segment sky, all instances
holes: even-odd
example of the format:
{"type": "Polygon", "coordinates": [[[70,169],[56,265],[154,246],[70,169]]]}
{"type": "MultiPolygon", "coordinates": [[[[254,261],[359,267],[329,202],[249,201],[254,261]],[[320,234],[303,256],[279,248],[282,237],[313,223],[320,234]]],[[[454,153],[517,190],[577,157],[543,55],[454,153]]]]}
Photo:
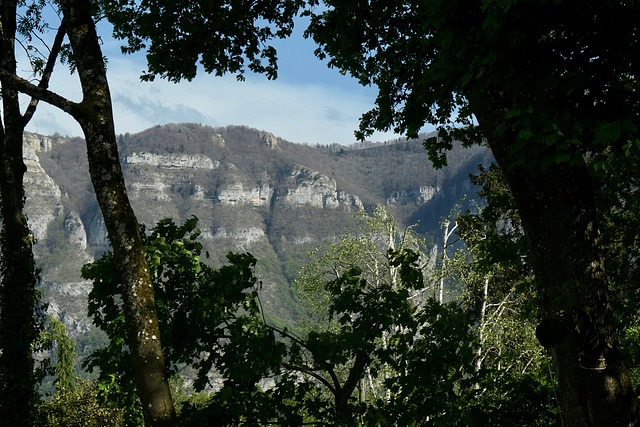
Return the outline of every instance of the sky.
{"type": "MultiPolygon", "coordinates": [[[[360,116],[373,107],[376,94],[376,87],[363,87],[354,79],[326,66],[326,62],[318,60],[313,53],[316,46],[312,40],[302,37],[307,23],[299,18],[291,38],[274,42],[278,52],[279,79],[270,81],[264,76],[247,72],[245,82],[238,82],[234,74],[218,77],[201,73],[192,81],[175,84],[159,79],[153,82],[141,82],[139,78],[145,68],[145,54],[125,55],[120,53],[121,42],[113,39],[107,22],[99,25],[98,30],[103,42],[103,50],[108,59],[107,72],[113,102],[116,133],[135,133],[154,126],[169,123],[191,122],[214,126],[243,125],[267,131],[292,142],[315,144],[337,143],[347,145],[355,142],[354,132],[358,127],[360,116]]],[[[81,129],[71,117],[53,107],[41,104],[26,130],[48,135],[58,132],[63,135],[82,136],[81,129]]],[[[76,75],[70,75],[66,66],[57,64],[49,89],[78,102],[82,96],[76,75]]],[[[397,138],[392,132],[374,134],[369,140],[380,141],[397,138]]]]}

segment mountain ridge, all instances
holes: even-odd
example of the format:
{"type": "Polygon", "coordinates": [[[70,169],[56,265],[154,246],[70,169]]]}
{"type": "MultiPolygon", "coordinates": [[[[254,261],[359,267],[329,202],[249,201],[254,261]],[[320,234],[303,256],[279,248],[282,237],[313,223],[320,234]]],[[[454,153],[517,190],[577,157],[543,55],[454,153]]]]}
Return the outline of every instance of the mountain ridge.
{"type": "MultiPolygon", "coordinates": [[[[456,145],[449,155],[449,167],[435,171],[419,141],[394,140],[387,143],[346,147],[294,144],[267,132],[242,126],[213,127],[184,123],[156,126],[139,133],[118,135],[121,162],[129,196],[139,221],[151,227],[161,218],[170,217],[180,224],[192,215],[198,216],[202,242],[215,264],[221,264],[227,251],[250,252],[258,259],[257,274],[262,281],[265,306],[274,316],[290,320],[296,317],[291,285],[299,266],[308,260],[307,253],[319,245],[333,241],[355,224],[354,216],[359,208],[371,212],[378,205],[386,205],[402,227],[421,221],[419,231],[435,244],[440,219],[463,194],[473,192],[467,173],[476,171],[478,163],[490,163],[491,155],[485,147],[462,148],[456,145]]],[[[25,180],[27,196],[26,212],[36,239],[35,252],[43,273],[44,292],[54,311],[68,326],[72,335],[80,338],[90,330],[82,300],[88,292],[86,284],[79,279],[79,267],[109,249],[106,232],[89,179],[83,139],[25,134],[25,155],[28,171],[25,180]]]]}

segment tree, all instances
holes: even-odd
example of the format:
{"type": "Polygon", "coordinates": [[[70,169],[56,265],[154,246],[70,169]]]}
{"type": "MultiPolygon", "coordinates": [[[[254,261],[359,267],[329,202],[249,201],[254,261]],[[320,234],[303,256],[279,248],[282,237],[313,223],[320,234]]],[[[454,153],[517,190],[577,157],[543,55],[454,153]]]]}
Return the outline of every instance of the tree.
{"type": "MultiPolygon", "coordinates": [[[[355,266],[361,269],[363,278],[373,284],[382,283],[399,284],[399,269],[393,266],[389,258],[391,253],[400,253],[410,250],[418,254],[417,267],[424,275],[424,280],[429,281],[435,267],[435,259],[437,248],[428,249],[426,243],[416,232],[414,225],[401,230],[393,216],[383,206],[377,206],[371,216],[362,209],[356,214],[356,218],[361,224],[356,233],[348,232],[336,243],[318,247],[313,254],[317,259],[301,268],[300,278],[296,281],[306,300],[312,304],[311,309],[326,309],[324,297],[328,295],[322,290],[328,280],[339,278],[346,271],[355,266]]],[[[427,289],[422,289],[411,298],[418,300],[423,297],[427,289]]],[[[325,317],[325,313],[320,312],[318,317],[325,317]]],[[[426,283],[427,288],[432,283],[426,283]]]]}
{"type": "Polygon", "coordinates": [[[150,426],[176,425],[176,420],[166,375],[159,337],[152,285],[142,248],[136,220],[127,195],[119,161],[106,71],[91,11],[89,2],[72,0],[60,2],[63,20],[73,53],[73,64],[78,73],[83,92],[83,100],[79,103],[72,102],[44,88],[35,86],[17,76],[10,70],[1,70],[6,84],[54,105],[73,116],[79,123],[85,135],[91,179],[105,222],[114,252],[114,261],[121,280],[125,283],[123,298],[125,302],[129,344],[133,369],[143,405],[146,423],[150,426]]]}
{"type": "MultiPolygon", "coordinates": [[[[260,310],[257,295],[261,283],[254,276],[255,258],[248,254],[227,254],[228,264],[215,269],[201,260],[203,246],[198,240],[197,218],[192,217],[181,226],[176,226],[171,219],[163,219],[147,233],[143,225],[141,232],[146,256],[153,281],[159,328],[169,373],[174,376],[187,365],[198,374],[193,385],[197,392],[211,386],[212,369],[223,378],[223,386],[231,390],[252,391],[258,381],[276,369],[282,354],[283,346],[276,343],[273,331],[265,326],[260,310]]],[[[105,332],[109,339],[109,345],[94,352],[84,364],[91,370],[99,369],[99,384],[105,391],[107,400],[127,410],[127,421],[132,425],[139,424],[140,406],[130,366],[127,362],[126,335],[123,303],[119,297],[123,292],[122,285],[114,269],[113,253],[108,252],[100,259],[83,267],[83,277],[92,280],[94,285],[89,297],[88,311],[95,325],[105,332]]]]}
{"type": "Polygon", "coordinates": [[[640,425],[637,403],[627,371],[623,364],[608,295],[595,195],[600,189],[593,186],[584,157],[609,150],[622,160],[638,145],[639,95],[636,78],[640,5],[634,2],[565,1],[555,2],[516,2],[408,1],[384,2],[376,0],[346,4],[327,0],[327,10],[313,16],[309,32],[320,45],[318,55],[331,57],[330,64],[352,74],[363,84],[377,84],[379,91],[375,108],[363,115],[358,135],[362,137],[373,130],[393,128],[414,138],[425,122],[438,126],[438,136],[424,142],[435,165],[446,165],[446,153],[455,138],[467,145],[484,141],[490,146],[516,202],[528,243],[537,285],[541,315],[557,326],[570,318],[577,320],[562,332],[567,334],[559,342],[549,343],[558,379],[563,417],[567,425],[611,425],[613,419],[621,425],[640,425]]]}
{"type": "MultiPolygon", "coordinates": [[[[83,92],[83,101],[74,103],[46,89],[37,87],[16,76],[12,69],[3,69],[0,73],[7,85],[58,107],[73,116],[82,127],[87,143],[90,172],[94,188],[114,250],[114,260],[120,278],[123,284],[126,321],[132,361],[147,425],[175,425],[175,415],[165,374],[150,277],[143,253],[135,217],[127,197],[118,158],[109,91],[104,63],[91,13],[97,5],[85,0],[60,1],[63,18],[72,49],[71,64],[78,72],[83,92]]],[[[192,53],[194,46],[197,53],[188,57],[195,63],[190,63],[164,51],[158,58],[167,62],[168,70],[177,68],[177,79],[188,76],[199,56],[208,57],[204,52],[216,52],[214,62],[205,63],[205,69],[221,74],[227,71],[242,72],[245,56],[250,60],[249,68],[276,77],[275,50],[263,43],[273,37],[284,37],[291,32],[293,17],[301,5],[300,1],[259,2],[249,5],[232,3],[203,9],[190,1],[173,7],[164,2],[146,3],[142,9],[134,2],[124,1],[100,2],[113,24],[117,35],[128,35],[133,42],[127,51],[135,51],[145,47],[144,40],[151,38],[151,49],[169,39],[169,52],[192,53]],[[207,37],[185,37],[208,22],[207,37]],[[216,48],[202,46],[202,40],[211,38],[213,34],[218,34],[216,48]],[[164,34],[176,29],[180,32],[176,37],[166,38],[164,34]],[[258,22],[273,24],[277,29],[274,33],[269,25],[260,28],[258,22]],[[219,25],[225,16],[229,17],[221,31],[219,25]],[[267,58],[270,63],[265,66],[260,66],[262,58],[267,58]],[[193,19],[199,19],[199,24],[194,25],[193,19]]],[[[151,75],[157,71],[156,65],[151,65],[151,75]]]]}
{"type": "MultiPolygon", "coordinates": [[[[10,425],[29,425],[32,419],[31,412],[38,380],[33,355],[38,335],[43,326],[43,309],[36,286],[39,280],[32,249],[33,239],[23,212],[24,200],[23,178],[26,168],[23,159],[23,131],[37,109],[38,99],[32,99],[25,111],[21,111],[17,90],[1,77],[3,122],[0,128],[0,193],[2,228],[0,239],[0,260],[2,281],[0,291],[0,418],[10,425]]],[[[19,1],[4,1],[0,6],[0,68],[14,74],[16,70],[15,42],[18,37],[22,38],[22,44],[31,55],[33,72],[40,77],[39,87],[46,88],[59,52],[64,34],[63,27],[58,32],[46,59],[29,52],[34,31],[43,26],[39,12],[43,2],[35,2],[26,7],[23,15],[18,22],[17,9],[19,1]]]]}
{"type": "MultiPolygon", "coordinates": [[[[195,389],[200,390],[211,383],[211,368],[222,378],[222,387],[198,405],[184,404],[180,413],[181,422],[199,425],[216,420],[217,425],[237,425],[243,423],[299,424],[305,422],[330,422],[349,426],[358,420],[393,420],[403,425],[429,417],[443,422],[468,413],[467,406],[473,407],[471,382],[472,335],[465,310],[455,304],[443,305],[432,298],[420,300],[425,281],[418,255],[409,248],[415,238],[411,230],[399,232],[392,217],[380,208],[375,219],[360,214],[372,228],[367,236],[346,235],[340,245],[331,245],[316,266],[307,268],[308,290],[319,296],[325,307],[324,323],[316,324],[303,334],[266,324],[257,297],[260,284],[253,271],[256,260],[248,254],[228,254],[230,264],[214,269],[203,262],[195,217],[178,227],[169,219],[162,220],[148,232],[140,231],[153,278],[160,330],[169,371],[174,373],[188,365],[196,371],[195,389]],[[388,248],[388,237],[398,249],[384,255],[373,248],[388,248]],[[257,385],[260,379],[273,379],[268,389],[262,391],[257,385]],[[378,264],[375,269],[360,270],[354,263],[378,264]],[[319,273],[331,270],[328,276],[319,273]]],[[[82,275],[95,281],[88,306],[95,323],[109,335],[110,345],[90,356],[89,366],[100,368],[99,386],[107,392],[110,401],[126,409],[137,405],[126,360],[125,331],[118,278],[114,270],[111,252],[84,268],[82,275]]],[[[128,411],[128,423],[135,422],[135,411],[128,411]]]]}
{"type": "Polygon", "coordinates": [[[560,416],[554,394],[555,381],[550,376],[546,352],[539,344],[535,334],[537,321],[536,294],[528,250],[514,201],[499,169],[493,164],[487,169],[481,166],[479,174],[471,177],[474,184],[481,186],[478,194],[486,203],[463,214],[455,213],[460,239],[465,243],[456,253],[445,272],[452,280],[463,304],[471,313],[478,339],[474,363],[475,370],[478,375],[478,405],[484,409],[476,421],[484,425],[552,425],[558,423],[560,416]]]}
{"type": "Polygon", "coordinates": [[[317,260],[302,269],[298,285],[302,293],[313,305],[307,332],[298,336],[288,331],[279,331],[284,340],[289,343],[289,352],[282,366],[287,374],[275,388],[286,388],[288,382],[306,390],[304,395],[330,395],[330,404],[321,398],[301,400],[315,420],[344,425],[355,425],[357,420],[365,423],[386,422],[399,425],[419,424],[426,421],[448,423],[465,414],[473,391],[463,383],[471,378],[472,338],[466,313],[454,303],[445,305],[429,295],[430,279],[435,259],[417,251],[426,249],[411,227],[400,231],[393,217],[379,206],[371,217],[362,212],[357,215],[363,224],[357,234],[345,234],[338,243],[319,248],[317,260]],[[326,402],[318,408],[318,401],[326,402]],[[357,387],[360,394],[354,396],[357,387]]]}
{"type": "Polygon", "coordinates": [[[620,330],[623,357],[631,375],[636,393],[640,393],[640,362],[638,349],[640,344],[640,331],[637,314],[639,309],[636,291],[640,286],[640,236],[637,232],[640,226],[638,214],[640,210],[640,194],[637,190],[640,177],[636,170],[640,160],[640,153],[632,144],[624,148],[628,155],[621,158],[612,150],[607,150],[590,158],[589,162],[596,185],[603,190],[596,193],[596,199],[602,232],[602,238],[612,299],[612,304],[620,330]]]}
{"type": "Polygon", "coordinates": [[[218,2],[194,2],[187,0],[172,1],[156,0],[147,1],[142,5],[133,0],[100,0],[106,16],[114,26],[114,36],[119,39],[126,39],[127,43],[122,49],[125,54],[146,50],[148,70],[142,76],[142,80],[152,80],[158,75],[176,83],[183,79],[192,80],[196,75],[199,61],[205,72],[221,76],[226,73],[236,73],[239,80],[244,80],[245,67],[256,73],[265,73],[270,80],[277,77],[277,53],[275,47],[266,44],[273,38],[284,38],[290,35],[294,24],[293,19],[304,4],[304,0],[260,0],[249,2],[240,2],[236,0],[226,0],[218,2]]]}
{"type": "Polygon", "coordinates": [[[78,384],[77,390],[73,391],[66,390],[58,392],[52,400],[41,402],[36,409],[36,422],[31,426],[44,427],[84,427],[88,425],[98,425],[104,427],[125,427],[122,409],[108,406],[99,401],[99,389],[95,382],[89,382],[83,381],[78,384]]]}
{"type": "Polygon", "coordinates": [[[76,343],[67,334],[66,327],[58,319],[47,313],[48,320],[47,327],[40,338],[47,344],[47,347],[53,348],[53,342],[55,342],[56,355],[53,373],[55,377],[53,383],[58,393],[72,392],[76,392],[76,372],[74,366],[78,355],[75,351],[76,347],[76,343]]]}

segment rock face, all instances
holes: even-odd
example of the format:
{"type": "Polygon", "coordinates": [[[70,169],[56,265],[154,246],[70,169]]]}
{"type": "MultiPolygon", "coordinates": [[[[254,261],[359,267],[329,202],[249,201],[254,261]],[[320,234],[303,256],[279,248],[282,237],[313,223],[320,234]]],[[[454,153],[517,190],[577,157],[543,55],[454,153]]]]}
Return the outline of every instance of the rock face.
{"type": "Polygon", "coordinates": [[[235,206],[246,204],[249,204],[253,206],[269,206],[275,190],[269,184],[257,183],[257,185],[249,187],[245,184],[241,182],[236,182],[216,191],[214,200],[224,205],[235,206]]]}
{"type": "MultiPolygon", "coordinates": [[[[151,227],[160,219],[170,216],[179,225],[192,215],[198,216],[203,248],[211,253],[211,263],[224,262],[227,251],[249,251],[258,258],[257,273],[263,282],[263,303],[272,314],[287,319],[290,283],[300,265],[306,262],[305,254],[319,245],[336,239],[355,223],[354,214],[360,209],[371,210],[377,205],[386,205],[401,224],[405,226],[421,221],[421,231],[427,233],[439,223],[440,219],[469,187],[467,175],[479,163],[490,160],[486,150],[479,148],[456,167],[436,172],[428,166],[427,154],[418,141],[374,145],[369,148],[326,147],[292,144],[269,133],[240,126],[213,128],[190,124],[174,124],[153,128],[135,135],[119,136],[120,155],[128,192],[139,222],[151,227]]],[[[26,134],[25,139],[27,214],[37,242],[35,250],[43,271],[44,287],[52,312],[63,320],[78,338],[92,330],[86,317],[86,299],[91,285],[79,277],[80,266],[109,249],[106,228],[91,189],[86,164],[86,153],[82,140],[26,134]]],[[[455,150],[449,158],[449,165],[455,164],[455,150]]]]}
{"type": "MultiPolygon", "coordinates": [[[[45,171],[40,164],[38,156],[36,153],[36,148],[40,148],[40,144],[34,144],[34,137],[32,137],[30,143],[24,147],[24,160],[27,167],[27,171],[24,177],[24,183],[27,197],[25,207],[32,231],[36,240],[41,241],[46,237],[48,226],[58,217],[62,214],[63,208],[61,201],[62,193],[60,189],[55,182],[45,171]]],[[[44,147],[50,147],[50,143],[44,147]]],[[[42,138],[44,142],[48,139],[42,138]]]]}
{"type": "Polygon", "coordinates": [[[86,229],[85,227],[87,245],[91,247],[107,247],[109,244],[106,225],[100,211],[96,209],[88,215],[86,222],[86,229]]]}
{"type": "Polygon", "coordinates": [[[398,206],[411,205],[421,205],[427,203],[435,197],[442,194],[440,193],[441,189],[440,187],[425,186],[405,191],[397,191],[392,196],[387,199],[387,205],[394,205],[398,206]]]}
{"type": "Polygon", "coordinates": [[[223,228],[216,228],[213,234],[213,239],[231,239],[235,241],[239,247],[243,247],[262,241],[266,241],[267,237],[265,232],[263,229],[255,227],[249,227],[247,228],[237,228],[230,230],[223,228]]]}
{"type": "Polygon", "coordinates": [[[318,208],[327,208],[334,209],[342,207],[349,211],[353,208],[364,208],[364,207],[358,196],[352,196],[342,191],[338,191],[336,180],[330,178],[319,172],[313,171],[303,166],[295,165],[289,174],[287,178],[289,184],[284,193],[280,198],[284,203],[293,206],[301,206],[306,205],[318,208]]]}
{"type": "Polygon", "coordinates": [[[145,152],[135,153],[124,158],[124,163],[128,165],[137,165],[156,166],[161,168],[178,169],[197,169],[210,170],[217,169],[220,164],[217,160],[215,162],[206,156],[200,155],[157,154],[145,152]]]}
{"type": "Polygon", "coordinates": [[[64,283],[44,280],[43,287],[47,290],[48,302],[49,306],[47,311],[60,320],[67,327],[67,332],[71,338],[77,339],[83,335],[93,331],[93,327],[87,318],[87,299],[93,284],[89,281],[68,282],[64,283]]]}

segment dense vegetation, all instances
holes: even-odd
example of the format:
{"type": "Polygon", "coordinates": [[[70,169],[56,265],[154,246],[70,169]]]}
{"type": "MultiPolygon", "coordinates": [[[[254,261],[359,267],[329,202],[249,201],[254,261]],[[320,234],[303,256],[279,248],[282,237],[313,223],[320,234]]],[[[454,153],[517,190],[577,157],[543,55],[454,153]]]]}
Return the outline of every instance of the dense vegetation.
{"type": "MultiPolygon", "coordinates": [[[[46,58],[31,43],[52,27],[41,20],[45,1],[13,1],[2,2],[0,51],[3,119],[1,136],[2,284],[0,295],[0,414],[4,423],[96,423],[104,415],[112,423],[176,426],[178,421],[166,374],[183,368],[197,371],[196,391],[212,385],[212,394],[194,397],[177,408],[184,425],[273,423],[355,425],[500,424],[600,426],[640,424],[637,394],[638,302],[637,165],[640,160],[638,79],[640,5],[636,2],[585,0],[542,1],[368,0],[354,2],[289,0],[217,3],[116,0],[61,0],[55,4],[63,18],[46,58]],[[304,6],[311,23],[306,33],[319,44],[316,54],[363,84],[375,84],[379,92],[373,109],[363,115],[358,136],[392,128],[414,139],[426,122],[439,128],[424,144],[435,167],[445,166],[456,139],[466,147],[484,143],[492,149],[498,168],[480,172],[487,207],[445,220],[442,250],[433,278],[425,275],[425,256],[410,229],[398,233],[387,212],[377,210],[363,232],[347,236],[328,248],[300,278],[314,308],[305,324],[294,330],[270,322],[260,304],[253,255],[231,253],[228,264],[214,268],[201,262],[194,219],[179,227],[168,219],[142,235],[127,195],[118,153],[104,60],[95,28],[96,15],[108,17],[126,53],[147,50],[148,68],[143,78],[192,79],[201,63],[205,72],[234,73],[241,80],[246,69],[277,77],[276,53],[269,40],[290,35],[294,18],[304,6]],[[85,133],[91,180],[114,249],[84,271],[95,282],[90,310],[111,341],[88,362],[102,369],[97,385],[73,391],[73,347],[54,321],[39,340],[43,317],[35,286],[38,279],[24,208],[22,133],[40,99],[74,116],[85,133]],[[34,350],[55,341],[58,348],[56,370],[57,402],[34,406],[36,376],[34,350]],[[46,89],[59,51],[79,77],[84,99],[76,103],[46,89]],[[16,34],[23,40],[38,85],[17,76],[16,34]],[[555,376],[545,375],[545,358],[532,334],[535,323],[537,341],[550,352],[555,376]],[[466,246],[454,258],[447,253],[455,229],[466,246]],[[443,292],[445,282],[459,288],[456,298],[445,304],[443,292]],[[88,419],[72,420],[81,413],[68,408],[83,401],[88,419]],[[19,91],[33,97],[24,113],[20,110],[19,91]],[[223,382],[214,388],[208,374],[214,366],[223,382]],[[95,412],[97,398],[117,410],[95,412]],[[126,366],[108,364],[129,359],[131,377],[122,374],[126,366]],[[166,360],[159,342],[166,339],[166,360]],[[206,327],[194,331],[196,320],[206,327]]],[[[323,151],[344,159],[351,172],[369,164],[367,157],[333,146],[323,151]]],[[[286,165],[272,158],[248,174],[274,173],[286,165]]],[[[227,163],[228,178],[238,179],[236,164],[227,163]]],[[[408,142],[393,144],[394,149],[411,151],[408,142]]],[[[275,150],[274,139],[261,134],[262,141],[275,150]]],[[[189,195],[196,188],[188,184],[178,191],[189,195]]],[[[341,169],[335,175],[354,186],[341,169]]]]}
{"type": "MultiPolygon", "coordinates": [[[[386,210],[379,208],[372,215],[358,214],[359,227],[334,243],[318,248],[298,279],[298,289],[306,302],[306,315],[294,330],[270,323],[257,299],[259,284],[253,272],[255,261],[250,255],[229,255],[230,264],[216,271],[200,261],[201,251],[195,217],[180,227],[165,219],[145,235],[147,256],[153,268],[170,369],[175,373],[193,370],[199,378],[190,389],[175,379],[180,421],[185,425],[298,425],[304,423],[326,423],[332,425],[561,425],[556,380],[550,370],[550,358],[534,337],[539,315],[535,304],[536,292],[528,251],[514,203],[497,167],[490,167],[474,177],[488,205],[465,211],[455,208],[446,223],[465,244],[454,251],[448,240],[446,264],[441,252],[436,261],[412,228],[400,228],[386,210]],[[448,289],[443,300],[438,300],[438,285],[444,279],[448,289]],[[203,327],[196,330],[188,326],[196,317],[203,327]]],[[[110,346],[95,353],[91,363],[101,368],[100,378],[94,386],[94,402],[111,402],[125,425],[138,425],[140,417],[127,365],[116,366],[123,356],[123,332],[117,321],[119,304],[108,255],[87,268],[84,273],[96,280],[92,301],[95,320],[110,335],[110,346]]],[[[628,365],[633,373],[638,369],[632,349],[638,345],[634,319],[622,328],[628,365]]],[[[66,410],[46,405],[41,410],[63,415],[66,410]]],[[[63,409],[72,405],[75,398],[59,403],[63,409]]],[[[616,311],[628,309],[628,305],[616,305],[616,311]]],[[[84,396],[84,391],[66,396],[84,396]]]]}
{"type": "MultiPolygon", "coordinates": [[[[310,10],[311,24],[307,32],[319,45],[316,53],[334,67],[379,90],[373,108],[362,116],[359,133],[362,138],[375,130],[393,129],[412,138],[427,122],[437,127],[437,135],[424,142],[435,165],[446,165],[447,153],[455,139],[467,145],[485,143],[490,147],[515,203],[528,244],[529,261],[534,272],[540,312],[544,319],[539,330],[542,344],[550,349],[559,383],[558,396],[566,425],[609,425],[614,418],[620,425],[640,425],[638,403],[620,349],[610,287],[617,274],[607,274],[605,242],[601,238],[599,219],[619,203],[610,199],[607,207],[598,193],[609,191],[593,175],[594,170],[616,175],[617,164],[637,163],[639,147],[638,32],[640,4],[626,1],[497,1],[407,0],[391,2],[376,0],[346,3],[336,0],[311,1],[325,7],[310,10]]],[[[634,262],[636,256],[624,257],[626,262],[634,262]]]]}
{"type": "MultiPolygon", "coordinates": [[[[228,254],[229,264],[215,270],[200,260],[202,250],[194,217],[181,227],[166,219],[146,233],[145,248],[155,284],[160,326],[169,370],[176,375],[192,369],[197,375],[192,389],[176,388],[173,394],[182,396],[178,408],[183,425],[296,424],[313,422],[343,425],[408,425],[417,424],[513,425],[514,419],[523,425],[550,425],[558,422],[557,407],[553,397],[553,379],[549,377],[545,357],[533,339],[533,323],[522,292],[533,292],[530,284],[514,271],[527,267],[480,261],[469,246],[479,242],[473,238],[489,229],[496,230],[495,225],[481,223],[477,214],[456,215],[468,239],[468,248],[458,250],[443,270],[412,229],[400,229],[387,211],[379,207],[373,215],[358,214],[361,227],[335,243],[318,249],[314,260],[302,270],[297,286],[306,303],[306,315],[294,331],[268,322],[258,300],[259,283],[254,274],[255,259],[249,255],[228,254]],[[436,287],[443,277],[454,288],[443,301],[437,299],[436,287]],[[491,292],[482,286],[491,282],[491,292]]],[[[84,364],[100,369],[97,383],[81,385],[80,390],[60,392],[54,402],[44,404],[39,412],[56,426],[70,421],[73,405],[85,400],[86,412],[73,414],[79,425],[99,415],[115,425],[140,425],[142,417],[124,345],[125,336],[118,282],[108,254],[84,269],[84,275],[95,282],[89,305],[95,322],[109,337],[110,345],[95,352],[84,364]]]]}

